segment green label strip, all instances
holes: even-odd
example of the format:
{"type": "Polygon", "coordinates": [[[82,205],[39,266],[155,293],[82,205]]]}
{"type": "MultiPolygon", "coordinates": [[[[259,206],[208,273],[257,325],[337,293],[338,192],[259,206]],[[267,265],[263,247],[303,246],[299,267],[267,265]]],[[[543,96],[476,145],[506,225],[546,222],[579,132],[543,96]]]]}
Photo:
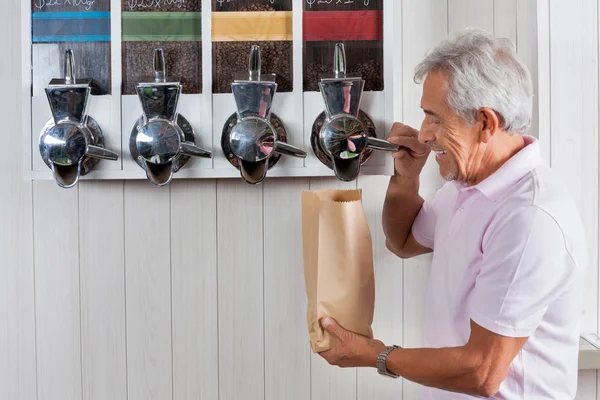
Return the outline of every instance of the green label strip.
{"type": "Polygon", "coordinates": [[[122,12],[122,41],[201,41],[201,12],[122,12]]]}

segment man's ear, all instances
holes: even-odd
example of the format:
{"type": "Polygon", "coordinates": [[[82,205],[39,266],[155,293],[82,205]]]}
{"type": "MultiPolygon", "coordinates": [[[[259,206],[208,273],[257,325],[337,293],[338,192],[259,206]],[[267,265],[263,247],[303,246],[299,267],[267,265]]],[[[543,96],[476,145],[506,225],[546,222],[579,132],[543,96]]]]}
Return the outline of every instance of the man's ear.
{"type": "Polygon", "coordinates": [[[481,107],[477,112],[476,119],[476,123],[479,128],[479,135],[481,143],[488,143],[495,134],[500,129],[501,125],[500,119],[498,115],[495,111],[490,108],[486,107],[481,107]]]}

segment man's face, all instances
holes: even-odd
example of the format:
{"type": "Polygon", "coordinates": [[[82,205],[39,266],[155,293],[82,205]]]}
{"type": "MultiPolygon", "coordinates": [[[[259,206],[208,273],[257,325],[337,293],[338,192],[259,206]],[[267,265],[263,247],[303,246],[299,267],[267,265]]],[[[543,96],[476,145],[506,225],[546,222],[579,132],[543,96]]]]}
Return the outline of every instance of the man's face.
{"type": "Polygon", "coordinates": [[[430,145],[431,149],[435,152],[441,175],[445,180],[452,180],[467,181],[470,176],[476,175],[477,171],[472,170],[472,158],[475,154],[479,140],[479,135],[477,129],[477,123],[471,127],[466,124],[460,116],[447,105],[447,75],[443,72],[429,73],[424,82],[421,103],[421,107],[425,113],[419,134],[419,141],[430,145]]]}

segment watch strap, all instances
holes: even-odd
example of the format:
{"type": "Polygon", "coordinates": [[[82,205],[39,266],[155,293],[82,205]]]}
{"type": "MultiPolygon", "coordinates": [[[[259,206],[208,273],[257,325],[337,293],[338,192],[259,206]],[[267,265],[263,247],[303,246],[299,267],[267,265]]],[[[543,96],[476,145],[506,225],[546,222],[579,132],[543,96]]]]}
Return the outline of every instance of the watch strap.
{"type": "Polygon", "coordinates": [[[386,361],[389,354],[394,350],[400,348],[400,346],[394,345],[388,347],[383,351],[379,355],[377,359],[377,369],[379,374],[390,377],[394,378],[398,378],[399,376],[388,370],[386,366],[386,361]]]}

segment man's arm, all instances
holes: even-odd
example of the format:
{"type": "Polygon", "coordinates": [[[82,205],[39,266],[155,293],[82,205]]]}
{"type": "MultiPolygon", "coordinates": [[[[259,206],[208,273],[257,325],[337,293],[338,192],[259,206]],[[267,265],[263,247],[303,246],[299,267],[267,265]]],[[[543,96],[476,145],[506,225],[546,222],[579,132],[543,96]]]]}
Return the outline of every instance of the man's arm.
{"type": "MultiPolygon", "coordinates": [[[[471,321],[471,334],[469,340],[464,346],[444,348],[434,348],[398,349],[391,352],[387,358],[386,368],[396,374],[414,382],[427,386],[449,391],[484,397],[491,397],[497,392],[500,385],[507,375],[511,363],[527,341],[527,337],[519,338],[506,337],[491,332],[471,321]]],[[[376,367],[377,357],[386,347],[381,341],[369,339],[346,330],[335,321],[326,317],[322,322],[323,328],[336,337],[336,348],[320,353],[330,364],[342,367],[376,367]]]]}
{"type": "Polygon", "coordinates": [[[404,258],[408,258],[427,253],[432,251],[432,250],[418,243],[411,232],[412,225],[424,202],[418,193],[419,187],[419,177],[409,178],[404,178],[398,174],[391,177],[387,191],[383,209],[382,219],[384,233],[386,237],[386,245],[388,249],[399,257],[404,258]]]}
{"type": "Polygon", "coordinates": [[[386,365],[389,370],[409,380],[428,386],[450,391],[485,397],[491,397],[497,392],[501,383],[507,376],[510,364],[526,343],[527,338],[513,338],[501,336],[491,332],[471,321],[471,335],[469,340],[464,346],[448,348],[430,349],[399,349],[394,351],[388,356],[386,365]]]}
{"type": "Polygon", "coordinates": [[[387,138],[391,142],[400,146],[398,152],[393,153],[395,173],[390,179],[383,209],[383,227],[386,238],[386,247],[399,257],[406,258],[433,251],[418,243],[411,232],[412,226],[424,202],[418,193],[419,189],[419,176],[431,150],[428,145],[420,142],[418,138],[419,132],[411,127],[396,122],[387,138]]]}

